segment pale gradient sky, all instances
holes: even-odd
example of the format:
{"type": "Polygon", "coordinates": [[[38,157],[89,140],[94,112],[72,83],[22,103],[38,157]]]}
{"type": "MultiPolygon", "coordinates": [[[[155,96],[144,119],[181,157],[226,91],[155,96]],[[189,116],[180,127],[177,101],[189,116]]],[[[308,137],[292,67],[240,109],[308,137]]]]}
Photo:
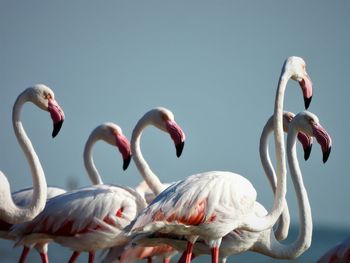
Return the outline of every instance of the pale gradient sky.
{"type": "MultiPolygon", "coordinates": [[[[301,165],[315,223],[350,227],[350,214],[349,195],[350,177],[348,108],[350,99],[348,80],[350,73],[350,1],[345,1],[103,1],[8,1],[0,0],[0,77],[1,85],[0,108],[0,168],[8,177],[13,191],[31,185],[28,167],[14,137],[11,121],[12,105],[17,95],[25,88],[36,83],[43,83],[54,89],[57,100],[65,111],[66,119],[60,134],[55,139],[51,139],[52,124],[48,114],[28,104],[23,111],[22,120],[42,162],[49,184],[65,187],[68,178],[77,178],[80,186],[90,185],[83,166],[82,155],[84,144],[91,130],[102,122],[112,121],[120,125],[128,138],[138,119],[151,108],[161,106],[169,108],[187,135],[183,156],[177,160],[170,137],[153,128],[146,130],[142,140],[142,149],[151,166],[164,182],[176,181],[194,173],[212,170],[228,170],[242,174],[250,180],[258,191],[258,200],[268,208],[272,206],[272,193],[261,169],[258,153],[259,138],[263,125],[273,111],[273,103],[278,77],[284,59],[293,54],[304,58],[314,85],[314,96],[309,110],[316,114],[333,138],[333,149],[328,163],[323,164],[319,146],[315,144],[310,160],[306,163],[300,158],[301,165]]],[[[96,146],[94,154],[96,164],[106,182],[134,186],[141,180],[133,162],[126,172],[122,172],[122,161],[117,150],[101,142],[96,146]]],[[[286,91],[285,109],[296,113],[303,110],[303,100],[297,83],[290,82],[286,91]]],[[[288,194],[293,224],[298,222],[294,190],[289,179],[288,194]]]]}

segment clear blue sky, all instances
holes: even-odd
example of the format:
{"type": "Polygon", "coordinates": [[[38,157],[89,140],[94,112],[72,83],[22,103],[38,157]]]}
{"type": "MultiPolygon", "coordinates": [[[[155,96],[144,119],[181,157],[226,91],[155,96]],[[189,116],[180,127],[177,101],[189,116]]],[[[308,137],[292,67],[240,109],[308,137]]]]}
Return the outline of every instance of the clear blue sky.
{"type": "MultiPolygon", "coordinates": [[[[13,191],[31,185],[28,167],[14,137],[11,121],[12,105],[17,95],[25,88],[36,83],[44,83],[52,88],[66,115],[66,120],[58,137],[51,140],[51,122],[49,115],[28,104],[24,108],[22,119],[42,162],[49,184],[65,187],[69,179],[75,178],[81,187],[89,184],[83,165],[82,155],[84,144],[91,130],[102,122],[112,121],[120,125],[128,138],[136,122],[147,110],[161,105],[172,110],[177,121],[185,131],[187,139],[182,158],[177,159],[170,137],[153,128],[147,129],[142,140],[142,149],[151,166],[164,182],[176,181],[194,173],[211,170],[230,170],[246,176],[258,190],[258,200],[268,208],[272,206],[272,193],[261,169],[258,153],[259,136],[266,120],[272,114],[274,97],[279,74],[284,59],[292,54],[305,58],[314,86],[314,96],[310,110],[318,116],[333,138],[333,148],[328,164],[323,164],[319,146],[315,145],[310,160],[306,163],[300,158],[305,184],[308,191],[315,223],[350,227],[349,218],[350,213],[349,196],[350,177],[349,146],[349,91],[348,78],[350,74],[350,1],[345,1],[100,1],[8,1],[0,0],[0,77],[1,85],[0,108],[0,168],[8,177],[13,191]]],[[[96,164],[106,182],[134,186],[141,180],[133,162],[126,172],[122,172],[122,161],[117,150],[100,142],[96,147],[94,154],[96,164]]],[[[285,109],[296,113],[304,109],[299,85],[290,81],[286,94],[285,109]]],[[[294,190],[289,180],[288,195],[293,223],[298,223],[294,190]]]]}

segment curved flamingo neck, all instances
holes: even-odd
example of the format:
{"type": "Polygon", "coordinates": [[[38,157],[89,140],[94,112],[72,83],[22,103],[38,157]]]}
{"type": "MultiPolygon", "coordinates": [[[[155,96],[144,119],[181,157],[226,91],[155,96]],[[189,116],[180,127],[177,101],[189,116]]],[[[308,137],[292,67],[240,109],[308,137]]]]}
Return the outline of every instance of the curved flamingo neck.
{"type": "Polygon", "coordinates": [[[313,228],[311,214],[311,210],[309,202],[307,193],[305,187],[303,183],[302,175],[299,164],[297,159],[296,142],[297,135],[298,131],[294,125],[289,126],[289,131],[287,141],[287,154],[290,172],[292,179],[297,198],[299,214],[299,218],[300,226],[298,237],[292,244],[287,245],[279,242],[271,235],[271,242],[268,243],[267,251],[263,253],[271,256],[288,259],[295,258],[302,254],[305,250],[309,248],[312,238],[312,230],[313,228]]]}
{"type": "Polygon", "coordinates": [[[95,131],[89,136],[89,137],[85,145],[84,151],[83,155],[85,168],[88,175],[92,184],[94,185],[103,184],[102,178],[101,177],[94,163],[92,155],[92,151],[93,147],[95,144],[99,139],[99,138],[95,131]]]}
{"type": "Polygon", "coordinates": [[[0,204],[6,206],[0,208],[0,215],[4,220],[13,224],[31,220],[42,211],[45,205],[47,196],[47,186],[44,172],[38,157],[33,147],[31,142],[26,133],[20,120],[20,114],[24,103],[30,100],[28,96],[27,90],[19,95],[13,107],[12,121],[15,134],[18,142],[22,149],[30,167],[33,181],[33,194],[31,202],[28,206],[22,207],[16,206],[12,199],[10,188],[8,187],[3,191],[7,192],[2,195],[4,199],[0,204]]]}
{"type": "MultiPolygon", "coordinates": [[[[274,194],[276,193],[276,185],[277,185],[275,172],[270,158],[268,146],[268,139],[273,131],[273,116],[267,122],[264,127],[260,138],[259,149],[260,156],[260,160],[264,170],[274,194]]],[[[285,202],[283,211],[279,219],[278,224],[274,231],[275,235],[278,240],[283,240],[288,236],[290,221],[290,217],[287,202],[285,202]]]]}
{"type": "Polygon", "coordinates": [[[266,216],[262,217],[251,216],[243,225],[242,228],[246,230],[256,232],[260,232],[271,228],[276,222],[278,218],[281,214],[284,207],[286,191],[286,168],[285,151],[283,133],[283,109],[284,95],[287,83],[291,75],[283,67],[282,72],[280,77],[276,94],[273,119],[274,125],[275,150],[276,154],[276,163],[277,185],[274,201],[273,208],[266,216]]]}
{"type": "Polygon", "coordinates": [[[271,187],[274,193],[275,193],[276,189],[276,183],[277,185],[275,171],[272,164],[269,154],[268,143],[268,139],[271,134],[273,131],[273,118],[271,117],[265,125],[264,127],[260,138],[259,147],[260,160],[271,187]]]}
{"type": "Polygon", "coordinates": [[[143,157],[140,146],[140,140],[144,129],[149,125],[151,125],[148,115],[143,116],[136,125],[133,131],[131,141],[131,146],[133,155],[133,159],[135,163],[137,168],[147,184],[152,191],[156,196],[161,193],[164,188],[160,180],[153,172],[143,157]]]}

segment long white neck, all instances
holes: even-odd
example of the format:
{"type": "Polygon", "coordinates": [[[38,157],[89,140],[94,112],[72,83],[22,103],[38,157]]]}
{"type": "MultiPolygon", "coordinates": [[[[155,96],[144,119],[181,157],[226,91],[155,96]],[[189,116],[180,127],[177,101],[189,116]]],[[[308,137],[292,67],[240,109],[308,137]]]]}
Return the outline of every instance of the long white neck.
{"type": "MultiPolygon", "coordinates": [[[[269,182],[274,194],[276,193],[276,186],[277,184],[275,172],[269,155],[268,142],[269,137],[273,131],[273,117],[271,117],[265,125],[262,132],[260,139],[259,150],[261,163],[269,182]]],[[[283,240],[288,236],[290,221],[290,217],[287,203],[285,200],[284,209],[279,219],[277,226],[274,231],[275,235],[278,240],[283,240]]]]}
{"type": "Polygon", "coordinates": [[[297,198],[299,213],[300,228],[298,237],[291,245],[282,244],[276,240],[272,234],[270,236],[271,240],[264,245],[265,249],[262,253],[273,257],[287,259],[292,259],[297,257],[310,247],[312,236],[312,230],[313,228],[312,223],[311,210],[306,190],[304,186],[301,172],[299,164],[297,158],[296,145],[297,131],[295,127],[290,127],[287,140],[287,154],[290,171],[297,198]]]}
{"type": "MultiPolygon", "coordinates": [[[[25,90],[17,99],[14,105],[12,117],[13,126],[17,140],[23,151],[30,167],[33,181],[33,194],[31,202],[28,206],[22,207],[16,206],[12,199],[10,189],[8,183],[3,186],[1,190],[0,200],[0,218],[7,222],[14,224],[31,220],[43,210],[47,199],[47,186],[44,172],[38,157],[24,129],[20,120],[20,115],[23,105],[27,100],[25,90]]],[[[1,178],[2,181],[7,181],[6,178],[1,178]]]]}
{"type": "Polygon", "coordinates": [[[133,131],[131,141],[131,146],[133,155],[133,159],[141,175],[150,188],[156,196],[161,193],[164,187],[159,179],[153,172],[143,157],[140,146],[140,139],[143,131],[149,124],[148,115],[146,115],[140,119],[133,131]]]}
{"type": "Polygon", "coordinates": [[[83,155],[85,168],[90,180],[93,185],[103,184],[102,178],[101,177],[94,163],[92,155],[92,149],[95,144],[99,139],[99,138],[94,131],[89,137],[85,145],[84,151],[83,155]]]}
{"type": "Polygon", "coordinates": [[[260,232],[270,228],[275,224],[283,209],[284,208],[286,191],[286,173],[285,150],[283,134],[283,109],[284,95],[287,83],[290,76],[286,72],[282,71],[277,90],[276,95],[273,119],[274,125],[275,148],[276,156],[276,160],[277,186],[272,210],[264,217],[257,217],[253,216],[246,221],[242,226],[242,228],[249,231],[260,232]]]}

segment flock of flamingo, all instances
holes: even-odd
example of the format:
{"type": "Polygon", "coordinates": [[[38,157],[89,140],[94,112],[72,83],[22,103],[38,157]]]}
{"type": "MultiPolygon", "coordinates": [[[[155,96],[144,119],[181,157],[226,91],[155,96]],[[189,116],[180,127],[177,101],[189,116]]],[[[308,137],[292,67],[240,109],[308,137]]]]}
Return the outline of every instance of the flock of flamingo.
{"type": "MultiPolygon", "coordinates": [[[[207,254],[211,256],[212,263],[226,262],[228,256],[248,251],[254,251],[274,258],[294,259],[310,248],[313,228],[310,205],[297,158],[296,145],[298,140],[303,147],[305,161],[309,157],[314,136],[320,145],[323,153],[323,162],[327,162],[331,149],[331,137],[321,125],[317,116],[305,110],[295,115],[283,110],[284,95],[289,79],[299,82],[303,95],[306,110],[310,105],[313,91],[304,60],[299,57],[290,57],[284,62],[277,87],[273,116],[268,120],[261,135],[259,151],[262,165],[274,193],[273,207],[269,212],[256,200],[257,194],[251,182],[241,175],[226,171],[213,171],[192,175],[171,184],[164,184],[151,169],[142,155],[140,144],[141,135],[146,127],[153,126],[169,134],[175,145],[177,158],[181,156],[185,141],[185,134],[175,121],[173,113],[168,109],[160,107],[148,111],[136,124],[130,141],[124,136],[120,127],[113,123],[104,123],[92,131],[85,145],[84,154],[84,164],[92,185],[71,191],[47,186],[44,172],[39,159],[21,123],[20,116],[23,105],[30,101],[41,109],[49,112],[53,121],[53,138],[58,134],[64,120],[64,114],[51,89],[41,84],[26,89],[18,97],[14,105],[12,120],[16,137],[24,153],[31,170],[33,187],[12,193],[6,176],[0,172],[0,237],[14,241],[16,246],[24,246],[19,262],[24,263],[32,247],[39,252],[43,263],[48,263],[48,243],[55,242],[74,251],[68,262],[75,262],[81,252],[89,252],[88,263],[94,262],[96,251],[103,250],[101,262],[135,262],[141,259],[151,261],[158,257],[165,263],[170,261],[175,254],[182,253],[177,262],[188,263],[196,257],[207,254]],[[132,158],[144,180],[137,188],[104,184],[92,158],[93,147],[99,139],[117,147],[123,159],[123,170],[127,169],[132,158]],[[287,162],[297,198],[299,213],[299,235],[292,244],[281,243],[288,235],[290,220],[286,199],[287,162]],[[275,143],[276,172],[273,166],[268,152],[268,139],[273,132],[275,143]],[[288,133],[285,147],[284,133],[288,133]]],[[[350,238],[324,255],[318,262],[350,262],[350,238]]]]}

